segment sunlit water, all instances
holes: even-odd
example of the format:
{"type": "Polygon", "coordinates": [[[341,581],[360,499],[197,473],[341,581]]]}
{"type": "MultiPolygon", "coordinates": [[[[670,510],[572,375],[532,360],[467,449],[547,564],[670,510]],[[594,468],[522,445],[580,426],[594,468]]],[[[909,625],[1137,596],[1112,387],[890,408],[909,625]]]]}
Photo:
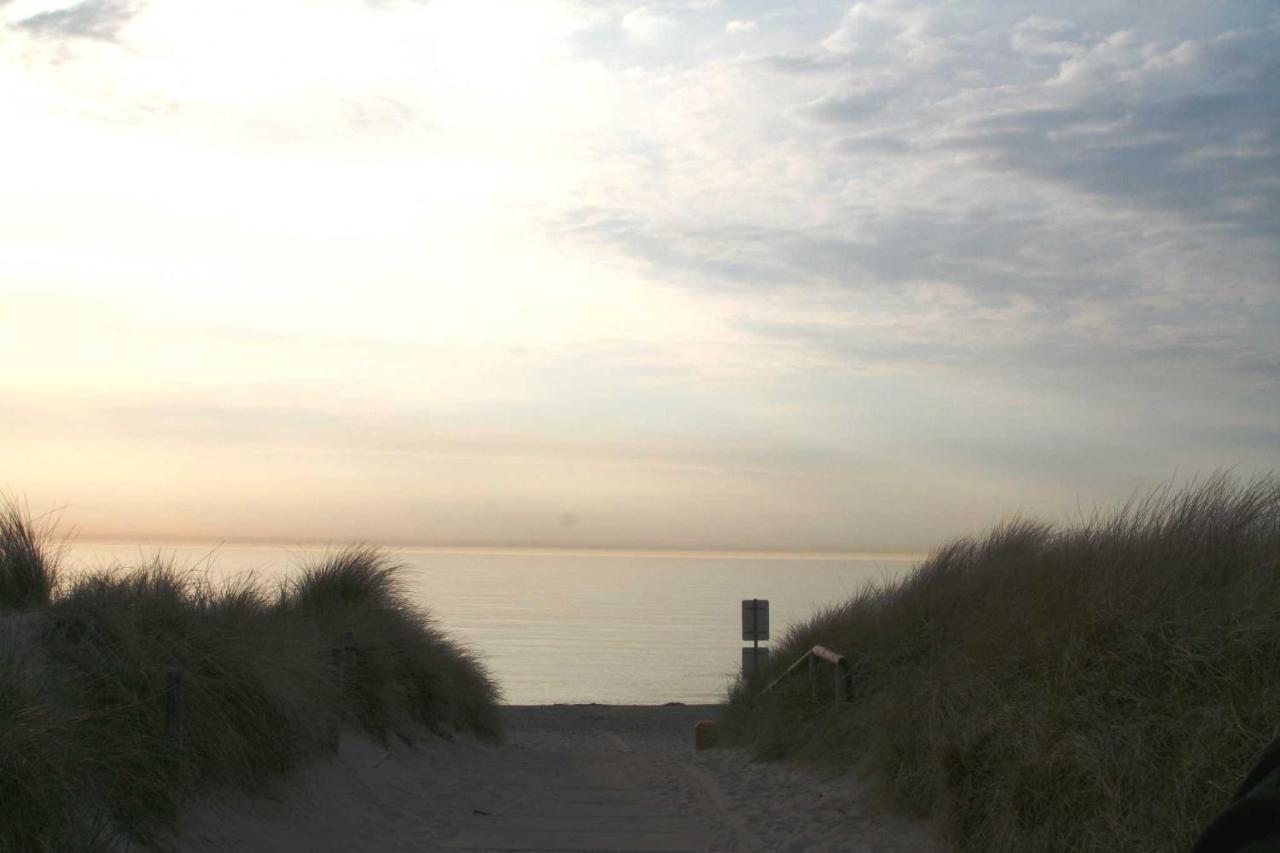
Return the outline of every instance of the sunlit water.
{"type": "MultiPolygon", "coordinates": [[[[651,704],[667,702],[706,703],[719,701],[741,665],[741,599],[769,599],[773,639],[820,608],[845,600],[865,583],[899,576],[916,562],[901,556],[782,557],[524,552],[468,552],[416,549],[389,550],[405,568],[403,575],[410,596],[436,619],[439,626],[482,658],[500,684],[508,704],[537,704],[585,702],[651,704]]],[[[322,557],[324,551],[301,548],[77,543],[66,550],[68,569],[133,565],[160,552],[184,567],[198,568],[220,579],[249,571],[271,584],[300,564],[322,557]]]]}

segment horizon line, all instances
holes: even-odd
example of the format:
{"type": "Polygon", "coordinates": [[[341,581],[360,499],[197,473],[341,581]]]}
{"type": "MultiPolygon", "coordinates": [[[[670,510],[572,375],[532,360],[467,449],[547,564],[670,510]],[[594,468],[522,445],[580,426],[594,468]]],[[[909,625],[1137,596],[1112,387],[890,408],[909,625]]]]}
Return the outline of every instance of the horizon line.
{"type": "Polygon", "coordinates": [[[437,544],[394,542],[376,542],[371,540],[265,539],[230,537],[166,536],[139,536],[108,534],[66,536],[60,543],[68,546],[126,544],[190,547],[210,546],[212,551],[224,548],[285,550],[292,549],[315,551],[334,550],[355,545],[368,545],[389,550],[466,554],[524,554],[532,556],[567,556],[676,557],[700,559],[731,558],[822,560],[879,558],[901,560],[924,560],[929,551],[854,549],[842,550],[814,549],[653,548],[590,546],[463,544],[437,544]]]}

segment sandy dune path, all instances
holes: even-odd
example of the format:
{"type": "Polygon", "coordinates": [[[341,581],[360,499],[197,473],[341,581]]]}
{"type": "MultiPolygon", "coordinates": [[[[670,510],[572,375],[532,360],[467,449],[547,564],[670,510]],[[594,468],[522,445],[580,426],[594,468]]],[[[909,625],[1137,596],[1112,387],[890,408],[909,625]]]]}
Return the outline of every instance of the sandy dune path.
{"type": "MultiPolygon", "coordinates": [[[[710,849],[715,841],[695,811],[682,807],[664,771],[648,756],[635,750],[625,737],[601,725],[562,732],[540,726],[513,730],[514,746],[526,753],[521,757],[536,765],[544,776],[541,784],[496,793],[487,809],[476,809],[445,846],[449,850],[682,851],[710,849]]],[[[521,724],[531,722],[528,718],[541,716],[535,712],[515,715],[521,724]]]]}
{"type": "Polygon", "coordinates": [[[687,786],[680,786],[674,754],[690,750],[692,723],[708,715],[710,709],[659,707],[638,715],[635,709],[587,706],[574,708],[508,708],[506,721],[510,747],[523,768],[541,776],[539,785],[522,784],[494,792],[492,803],[463,821],[444,849],[500,851],[684,851],[729,849],[714,822],[707,822],[705,810],[687,801],[687,786]],[[681,745],[678,732],[687,735],[681,745]]]}
{"type": "Polygon", "coordinates": [[[256,798],[202,803],[185,820],[175,846],[180,851],[656,851],[906,851],[925,853],[944,850],[930,828],[887,814],[876,803],[865,783],[851,776],[827,778],[794,764],[761,764],[734,750],[692,752],[692,728],[695,721],[714,716],[714,707],[545,706],[504,708],[507,742],[500,744],[431,740],[412,748],[383,746],[347,735],[336,759],[318,762],[256,798]]]}

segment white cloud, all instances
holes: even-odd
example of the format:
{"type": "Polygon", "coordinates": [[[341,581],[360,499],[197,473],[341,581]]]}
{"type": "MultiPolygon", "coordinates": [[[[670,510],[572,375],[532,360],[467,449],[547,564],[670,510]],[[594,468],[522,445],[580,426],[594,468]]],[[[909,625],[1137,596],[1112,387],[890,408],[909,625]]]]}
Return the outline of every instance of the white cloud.
{"type": "Polygon", "coordinates": [[[632,39],[641,42],[650,42],[656,40],[661,33],[673,26],[674,21],[669,17],[653,11],[648,6],[642,6],[631,10],[623,16],[620,22],[621,29],[632,39]]]}
{"type": "Polygon", "coordinates": [[[838,54],[881,53],[894,48],[903,49],[918,41],[926,30],[934,13],[928,6],[903,0],[866,0],[854,4],[835,31],[822,42],[827,50],[838,54]]]}
{"type": "Polygon", "coordinates": [[[1074,28],[1067,22],[1056,19],[1037,16],[1033,16],[1018,23],[1013,29],[1010,39],[1010,43],[1015,51],[1029,57],[1055,57],[1076,55],[1083,50],[1083,46],[1070,39],[1074,28]]]}
{"type": "Polygon", "coordinates": [[[736,19],[727,23],[725,28],[728,33],[741,33],[754,32],[759,28],[756,20],[736,19]]]}

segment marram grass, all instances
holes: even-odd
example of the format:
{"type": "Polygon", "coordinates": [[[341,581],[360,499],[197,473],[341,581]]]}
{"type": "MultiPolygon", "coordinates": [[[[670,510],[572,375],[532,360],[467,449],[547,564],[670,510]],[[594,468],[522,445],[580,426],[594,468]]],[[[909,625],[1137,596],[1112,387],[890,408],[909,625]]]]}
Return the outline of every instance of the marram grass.
{"type": "MultiPolygon", "coordinates": [[[[0,598],[0,851],[107,850],[161,843],[184,804],[201,792],[219,788],[249,791],[310,757],[332,751],[343,727],[410,741],[423,728],[446,736],[459,731],[492,738],[498,734],[497,689],[485,671],[466,651],[444,637],[404,596],[393,564],[373,549],[352,549],[329,556],[280,589],[270,592],[243,580],[216,587],[203,576],[157,561],[126,571],[94,572],[55,584],[56,568],[46,560],[44,588],[25,564],[18,589],[48,589],[50,594],[0,598]],[[339,652],[341,675],[332,651],[350,633],[351,649],[339,652]]],[[[40,540],[15,510],[0,525],[2,544],[40,540]]]]}
{"type": "Polygon", "coordinates": [[[16,501],[7,500],[0,496],[0,609],[21,609],[47,604],[57,587],[58,575],[56,568],[57,555],[46,530],[31,521],[16,501]]]}
{"type": "Polygon", "coordinates": [[[1060,528],[1019,518],[999,526],[982,538],[951,541],[900,581],[868,587],[847,603],[819,614],[783,638],[762,675],[732,689],[723,725],[731,743],[751,745],[766,757],[803,757],[875,775],[888,801],[909,813],[938,820],[953,848],[964,851],[1185,851],[1228,800],[1262,748],[1280,733],[1280,480],[1273,476],[1242,483],[1220,473],[1180,489],[1164,488],[1109,514],[1060,528]],[[761,689],[803,651],[818,643],[849,657],[854,681],[852,703],[836,706],[825,678],[815,692],[803,674],[762,695],[761,689]]]}

